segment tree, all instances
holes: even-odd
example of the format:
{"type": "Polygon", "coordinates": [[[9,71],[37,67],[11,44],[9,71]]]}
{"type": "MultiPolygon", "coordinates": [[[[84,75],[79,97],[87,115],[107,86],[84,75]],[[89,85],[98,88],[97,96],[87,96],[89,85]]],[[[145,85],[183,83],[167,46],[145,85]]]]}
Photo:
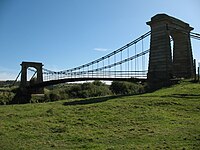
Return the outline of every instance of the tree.
{"type": "Polygon", "coordinates": [[[136,94],[140,93],[144,91],[143,89],[144,89],[142,85],[133,83],[131,82],[114,81],[113,81],[110,87],[110,89],[113,93],[117,95],[132,94],[136,94]]]}

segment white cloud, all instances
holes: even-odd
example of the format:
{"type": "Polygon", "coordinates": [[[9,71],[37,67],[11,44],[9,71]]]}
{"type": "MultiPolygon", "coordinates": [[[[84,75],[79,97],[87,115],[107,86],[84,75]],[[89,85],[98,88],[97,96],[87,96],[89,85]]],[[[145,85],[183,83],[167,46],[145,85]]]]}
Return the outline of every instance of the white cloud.
{"type": "Polygon", "coordinates": [[[103,48],[94,48],[95,51],[103,51],[101,52],[109,51],[109,49],[103,48]]]}

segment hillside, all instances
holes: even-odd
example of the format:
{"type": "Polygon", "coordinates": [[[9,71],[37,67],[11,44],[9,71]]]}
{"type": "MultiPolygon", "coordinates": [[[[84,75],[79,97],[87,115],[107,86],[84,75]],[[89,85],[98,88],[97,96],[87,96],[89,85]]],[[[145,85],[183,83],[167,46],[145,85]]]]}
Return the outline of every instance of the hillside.
{"type": "Polygon", "coordinates": [[[60,101],[50,103],[32,104],[0,106],[0,146],[2,150],[23,149],[96,149],[118,150],[125,149],[200,149],[200,92],[199,94],[200,84],[196,84],[187,82],[183,82],[178,85],[173,86],[169,88],[164,88],[155,92],[141,95],[129,96],[108,97],[84,99],[76,99],[60,101]]]}

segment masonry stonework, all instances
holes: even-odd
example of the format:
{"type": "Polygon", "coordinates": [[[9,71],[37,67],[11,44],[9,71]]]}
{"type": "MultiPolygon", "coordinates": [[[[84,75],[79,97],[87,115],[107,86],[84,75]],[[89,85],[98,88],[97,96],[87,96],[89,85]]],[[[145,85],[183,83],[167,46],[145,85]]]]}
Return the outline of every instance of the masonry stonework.
{"type": "MultiPolygon", "coordinates": [[[[27,69],[30,67],[32,67],[36,69],[37,74],[36,83],[42,83],[43,81],[43,77],[42,68],[43,64],[42,63],[30,62],[22,62],[21,67],[22,67],[21,72],[21,82],[20,87],[23,88],[27,88],[25,87],[29,86],[29,82],[27,80],[27,69]]],[[[30,92],[34,93],[38,93],[37,94],[41,93],[41,95],[44,91],[43,88],[38,88],[40,89],[32,89],[34,90],[30,92]]]]}
{"type": "Polygon", "coordinates": [[[164,84],[170,81],[170,79],[177,78],[192,78],[194,75],[193,59],[192,52],[190,37],[190,31],[194,29],[186,23],[180,20],[165,14],[158,14],[151,18],[151,21],[146,23],[151,27],[151,31],[150,50],[148,74],[147,78],[149,83],[153,85],[158,84],[164,84]],[[171,40],[173,40],[173,51],[171,45],[171,40]]]}

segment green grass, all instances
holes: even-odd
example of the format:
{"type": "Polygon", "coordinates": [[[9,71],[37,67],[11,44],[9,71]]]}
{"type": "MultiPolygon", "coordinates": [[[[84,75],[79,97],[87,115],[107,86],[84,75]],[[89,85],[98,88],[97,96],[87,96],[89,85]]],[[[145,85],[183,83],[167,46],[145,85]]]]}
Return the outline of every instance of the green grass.
{"type": "Polygon", "coordinates": [[[132,96],[110,97],[83,99],[78,99],[59,101],[52,103],[30,104],[4,106],[0,106],[0,150],[23,149],[46,149],[93,149],[102,150],[143,149],[200,149],[200,84],[195,84],[187,82],[184,82],[169,88],[164,88],[155,92],[141,95],[132,96]]]}

